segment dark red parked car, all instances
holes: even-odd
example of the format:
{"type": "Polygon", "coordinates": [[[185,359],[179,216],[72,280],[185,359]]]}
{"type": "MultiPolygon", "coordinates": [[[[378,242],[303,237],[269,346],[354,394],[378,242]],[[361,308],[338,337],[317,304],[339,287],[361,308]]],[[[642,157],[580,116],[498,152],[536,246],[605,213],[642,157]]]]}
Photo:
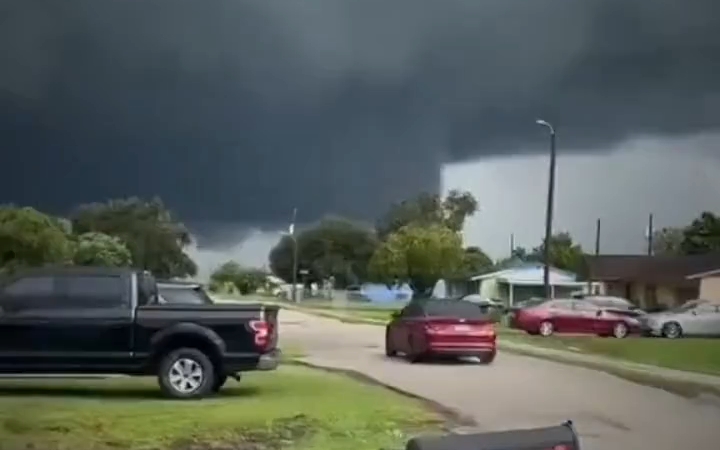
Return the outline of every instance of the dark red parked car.
{"type": "Polygon", "coordinates": [[[386,328],[385,352],[387,356],[394,356],[402,352],[411,363],[433,356],[478,356],[482,363],[489,364],[494,360],[496,353],[496,334],[492,318],[482,312],[476,304],[462,300],[429,299],[412,301],[395,316],[386,328]]]}
{"type": "Polygon", "coordinates": [[[521,309],[515,312],[515,316],[512,321],[515,327],[525,331],[530,334],[539,334],[543,336],[549,336],[555,333],[583,333],[623,338],[631,334],[640,332],[640,324],[638,320],[632,317],[605,309],[585,300],[575,300],[553,299],[529,308],[521,309]]]}

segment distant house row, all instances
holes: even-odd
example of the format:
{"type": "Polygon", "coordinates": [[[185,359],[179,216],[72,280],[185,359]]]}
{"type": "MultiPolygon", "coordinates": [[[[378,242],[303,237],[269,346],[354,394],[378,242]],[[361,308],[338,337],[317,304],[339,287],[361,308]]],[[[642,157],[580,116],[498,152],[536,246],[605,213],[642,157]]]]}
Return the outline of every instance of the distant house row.
{"type": "Polygon", "coordinates": [[[589,256],[586,258],[590,279],[602,282],[608,295],[620,296],[630,299],[642,307],[651,308],[662,306],[672,307],[683,303],[688,300],[701,298],[707,300],[720,301],[720,254],[708,254],[704,255],[676,256],[612,255],[589,256]]]}
{"type": "MultiPolygon", "coordinates": [[[[700,298],[720,302],[720,254],[677,256],[616,255],[586,256],[588,280],[579,280],[576,274],[550,267],[550,282],[554,297],[568,297],[576,291],[624,297],[644,308],[671,307],[679,305],[689,300],[700,298]]],[[[446,287],[448,296],[457,296],[467,294],[479,294],[485,298],[500,300],[511,305],[529,298],[544,296],[543,277],[544,265],[536,263],[522,263],[508,269],[476,276],[464,283],[449,283],[446,287]]]]}

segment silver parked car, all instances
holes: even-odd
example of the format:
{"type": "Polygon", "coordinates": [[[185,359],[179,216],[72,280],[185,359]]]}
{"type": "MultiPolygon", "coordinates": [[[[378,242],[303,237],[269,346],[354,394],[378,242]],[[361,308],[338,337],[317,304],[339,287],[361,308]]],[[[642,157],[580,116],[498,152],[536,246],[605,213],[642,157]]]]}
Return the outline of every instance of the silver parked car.
{"type": "Polygon", "coordinates": [[[646,314],[640,318],[641,324],[644,334],[669,338],[678,338],[684,336],[711,337],[720,337],[720,304],[702,300],[692,300],[677,308],[658,313],[646,314]]]}

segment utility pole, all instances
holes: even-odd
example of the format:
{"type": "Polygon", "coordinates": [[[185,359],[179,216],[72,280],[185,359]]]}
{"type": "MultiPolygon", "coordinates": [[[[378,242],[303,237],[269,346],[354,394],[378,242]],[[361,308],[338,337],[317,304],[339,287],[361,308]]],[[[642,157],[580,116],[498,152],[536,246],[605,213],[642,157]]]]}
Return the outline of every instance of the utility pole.
{"type": "Polygon", "coordinates": [[[515,245],[514,240],[514,235],[512,232],[510,235],[510,258],[513,258],[514,256],[515,245]]]}
{"type": "Polygon", "coordinates": [[[654,237],[653,218],[653,213],[649,214],[647,232],[647,256],[653,256],[653,241],[654,237]]]}
{"type": "Polygon", "coordinates": [[[297,286],[298,264],[298,244],[295,233],[295,224],[297,217],[297,208],[293,208],[292,219],[289,229],[289,234],[293,242],[293,252],[292,275],[292,285],[291,292],[293,302],[297,302],[297,286]]]}
{"type": "MultiPolygon", "coordinates": [[[[599,256],[600,252],[601,225],[601,221],[599,217],[596,222],[595,235],[595,245],[594,254],[596,257],[599,256]]],[[[594,281],[592,277],[592,273],[588,273],[588,278],[587,289],[588,295],[593,295],[592,288],[592,282],[594,281]]]]}
{"type": "Polygon", "coordinates": [[[552,298],[552,289],[549,278],[550,264],[550,244],[552,236],[552,228],[554,208],[555,184],[556,162],[556,136],[554,127],[548,122],[539,118],[535,123],[548,128],[550,135],[550,155],[549,174],[547,198],[545,228],[544,251],[544,264],[543,277],[545,296],[547,298],[552,298]]]}

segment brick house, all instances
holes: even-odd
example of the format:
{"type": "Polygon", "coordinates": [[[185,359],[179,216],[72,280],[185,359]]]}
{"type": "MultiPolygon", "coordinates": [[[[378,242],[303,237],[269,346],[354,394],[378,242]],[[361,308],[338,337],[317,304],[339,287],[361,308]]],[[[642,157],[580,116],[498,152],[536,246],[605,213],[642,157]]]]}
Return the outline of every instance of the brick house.
{"type": "Polygon", "coordinates": [[[615,255],[585,256],[590,280],[604,282],[606,294],[627,298],[644,308],[670,307],[680,305],[686,301],[700,298],[708,300],[720,301],[720,253],[701,255],[675,256],[615,255]]]}

